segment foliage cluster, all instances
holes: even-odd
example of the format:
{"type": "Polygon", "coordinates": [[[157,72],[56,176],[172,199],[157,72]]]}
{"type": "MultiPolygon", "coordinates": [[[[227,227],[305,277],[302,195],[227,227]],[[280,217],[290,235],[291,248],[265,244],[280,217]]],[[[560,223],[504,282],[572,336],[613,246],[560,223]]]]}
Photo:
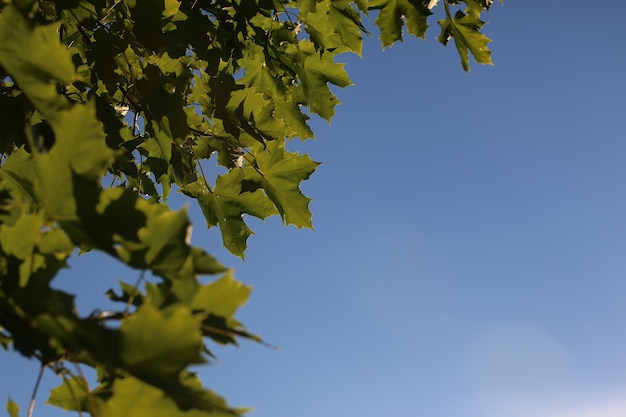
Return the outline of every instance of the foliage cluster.
{"type": "MultiPolygon", "coordinates": [[[[348,52],[361,54],[362,37],[369,32],[361,21],[372,13],[384,48],[402,39],[403,31],[424,38],[435,1],[421,0],[60,0],[2,0],[0,8],[0,345],[36,361],[60,375],[62,384],[50,393],[49,402],[65,409],[101,416],[230,416],[242,412],[203,386],[189,367],[212,359],[211,344],[236,344],[239,337],[260,340],[234,318],[235,311],[246,301],[250,291],[210,254],[190,243],[190,222],[185,210],[173,211],[168,206],[168,196],[173,189],[197,201],[209,227],[219,227],[225,248],[242,259],[251,230],[245,223],[244,214],[262,219],[278,214],[286,225],[311,227],[310,200],[298,188],[319,165],[307,156],[285,150],[286,139],[314,137],[307,121],[314,114],[329,121],[338,102],[331,88],[351,85],[337,54],[348,52]],[[74,296],[53,288],[52,283],[72,255],[97,250],[155,279],[121,285],[106,296],[120,308],[80,316],[75,309],[74,296]],[[80,367],[89,366],[97,371],[97,384],[91,388],[80,367]],[[219,276],[207,284],[199,279],[202,275],[219,276]]],[[[439,42],[455,42],[464,69],[469,70],[469,53],[480,63],[491,63],[480,16],[493,0],[444,0],[439,42]]],[[[10,400],[7,411],[14,417],[18,415],[17,405],[10,400]]]]}

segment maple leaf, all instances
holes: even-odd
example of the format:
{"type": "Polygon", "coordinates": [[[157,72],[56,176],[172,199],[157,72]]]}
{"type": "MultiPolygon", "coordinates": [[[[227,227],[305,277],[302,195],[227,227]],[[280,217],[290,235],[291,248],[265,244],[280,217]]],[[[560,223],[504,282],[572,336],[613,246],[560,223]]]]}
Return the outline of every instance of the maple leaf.
{"type": "Polygon", "coordinates": [[[492,41],[479,31],[485,23],[479,19],[482,6],[476,0],[468,0],[466,13],[459,10],[452,18],[446,3],[447,18],[438,22],[441,28],[441,33],[437,38],[442,44],[446,45],[450,39],[453,39],[456,47],[461,58],[461,63],[464,70],[469,72],[469,51],[477,62],[479,63],[492,65],[491,56],[491,52],[486,45],[492,41]]]}
{"type": "Polygon", "coordinates": [[[406,23],[408,32],[423,39],[428,26],[426,19],[432,13],[424,2],[420,0],[373,0],[369,5],[369,10],[380,10],[379,14],[375,22],[381,31],[380,37],[383,47],[390,46],[397,41],[402,41],[402,27],[406,23]]]}
{"type": "Polygon", "coordinates": [[[243,214],[249,214],[262,219],[276,213],[276,209],[261,190],[242,192],[242,182],[245,178],[242,169],[234,169],[223,176],[218,176],[215,187],[211,190],[207,185],[201,182],[194,182],[183,187],[182,192],[187,195],[196,198],[206,219],[208,229],[219,224],[224,246],[232,253],[243,258],[246,247],[247,238],[253,234],[252,230],[248,227],[243,219],[243,214]]]}
{"type": "Polygon", "coordinates": [[[306,22],[306,30],[312,40],[318,48],[354,52],[361,56],[362,37],[361,32],[368,34],[368,32],[360,21],[360,16],[356,10],[354,10],[349,2],[345,0],[334,1],[328,0],[321,1],[313,0],[308,1],[302,1],[300,5],[300,17],[303,22],[306,22]]]}
{"type": "Polygon", "coordinates": [[[261,144],[255,145],[251,153],[255,158],[254,162],[244,167],[246,177],[262,188],[278,210],[285,224],[294,224],[297,228],[305,227],[312,227],[311,214],[307,206],[311,199],[303,195],[299,188],[300,182],[309,178],[319,164],[306,155],[285,151],[283,141],[271,141],[265,147],[261,144]]]}

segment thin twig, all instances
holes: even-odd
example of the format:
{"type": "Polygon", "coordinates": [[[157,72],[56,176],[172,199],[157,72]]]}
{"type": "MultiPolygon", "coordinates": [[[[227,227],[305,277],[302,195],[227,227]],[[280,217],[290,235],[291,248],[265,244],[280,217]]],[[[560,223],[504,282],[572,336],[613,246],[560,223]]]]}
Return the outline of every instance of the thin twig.
{"type": "Polygon", "coordinates": [[[27,417],[32,417],[34,410],[36,397],[37,393],[43,374],[46,365],[42,363],[33,391],[30,401],[28,410],[27,417]]]}
{"type": "MultiPolygon", "coordinates": [[[[134,293],[130,295],[125,308],[124,311],[124,316],[128,315],[130,310],[130,306],[134,303],[135,294],[134,293]]],[[[138,287],[143,279],[145,275],[145,270],[142,270],[134,286],[137,291],[138,287]]]]}
{"type": "MultiPolygon", "coordinates": [[[[82,408],[80,402],[77,397],[68,380],[65,375],[65,372],[61,372],[61,377],[63,380],[69,391],[77,411],[80,417],[83,417],[82,408]]],[[[70,372],[68,371],[66,370],[66,372],[70,372]]]]}

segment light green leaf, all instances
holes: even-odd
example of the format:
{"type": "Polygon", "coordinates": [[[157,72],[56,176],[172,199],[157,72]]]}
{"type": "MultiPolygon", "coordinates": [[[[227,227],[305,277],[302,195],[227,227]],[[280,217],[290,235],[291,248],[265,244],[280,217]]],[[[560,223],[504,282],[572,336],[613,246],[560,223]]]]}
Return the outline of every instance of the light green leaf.
{"type": "Polygon", "coordinates": [[[67,86],[78,79],[68,51],[59,41],[59,23],[43,26],[32,26],[14,5],[6,5],[0,15],[0,63],[18,83],[38,110],[43,114],[50,115],[61,109],[68,108],[69,104],[57,94],[56,82],[60,82],[67,86]]]}
{"type": "Polygon", "coordinates": [[[65,259],[68,256],[75,250],[75,246],[61,228],[53,228],[44,233],[37,244],[39,251],[43,254],[55,254],[59,258],[65,259]]]}
{"type": "Polygon", "coordinates": [[[159,311],[149,303],[143,303],[134,315],[123,322],[121,327],[120,344],[120,355],[123,362],[134,374],[149,379],[154,378],[161,380],[170,378],[177,380],[181,371],[189,365],[201,363],[205,361],[201,354],[202,346],[202,337],[199,326],[199,319],[193,316],[188,308],[181,305],[171,307],[168,311],[159,311]]]}
{"type": "Polygon", "coordinates": [[[402,29],[405,22],[408,32],[420,38],[424,38],[428,27],[427,22],[427,17],[432,14],[422,0],[373,0],[368,6],[370,10],[380,10],[375,23],[380,29],[380,37],[383,47],[390,46],[397,41],[402,41],[402,29]]]}
{"type": "Polygon", "coordinates": [[[265,98],[263,93],[257,92],[256,87],[253,87],[233,92],[230,100],[226,107],[229,110],[234,113],[241,108],[244,118],[249,121],[263,134],[267,136],[271,139],[283,139],[286,134],[286,127],[283,121],[279,118],[275,117],[273,105],[272,101],[265,98]]]}
{"type": "Polygon", "coordinates": [[[334,108],[339,102],[335,96],[330,90],[328,83],[343,87],[345,87],[352,84],[344,69],[344,64],[338,64],[333,62],[333,54],[329,53],[325,53],[321,56],[315,52],[312,43],[307,41],[303,41],[300,48],[303,54],[309,55],[305,58],[303,69],[299,73],[302,83],[303,92],[309,105],[311,111],[319,115],[329,122],[334,114],[334,108]]]}
{"type": "Polygon", "coordinates": [[[204,411],[192,409],[184,411],[180,409],[174,401],[166,396],[163,391],[132,377],[115,380],[112,389],[112,396],[104,405],[100,411],[100,417],[232,417],[237,414],[229,411],[224,400],[210,392],[205,395],[210,399],[206,401],[213,404],[213,411],[204,411]]]}
{"type": "MultiPolygon", "coordinates": [[[[262,49],[255,45],[251,45],[247,50],[243,58],[237,62],[245,71],[244,77],[238,81],[239,84],[255,88],[273,101],[275,108],[275,118],[283,120],[288,130],[285,135],[289,137],[297,136],[302,139],[312,138],[314,136],[312,131],[307,124],[308,116],[303,113],[300,106],[301,102],[292,96],[288,88],[280,82],[280,77],[276,77],[265,61],[262,49]]],[[[207,98],[201,94],[196,94],[198,102],[206,102],[207,98]]],[[[209,90],[196,87],[199,93],[203,92],[206,94],[209,90]]],[[[209,109],[208,105],[204,104],[205,108],[209,109]]],[[[293,53],[297,55],[297,49],[293,53]]]]}
{"type": "Polygon", "coordinates": [[[336,1],[330,0],[305,0],[298,3],[300,7],[300,18],[306,25],[306,30],[312,40],[318,48],[332,50],[339,52],[353,52],[361,56],[362,42],[362,31],[367,33],[360,20],[360,16],[352,7],[350,2],[345,0],[340,0],[336,1]]]}
{"type": "Polygon", "coordinates": [[[261,144],[255,145],[251,153],[255,158],[255,163],[244,167],[245,176],[260,186],[275,205],[286,224],[293,224],[297,227],[312,227],[311,214],[307,206],[311,199],[303,195],[299,188],[299,183],[309,178],[319,164],[306,155],[285,151],[283,141],[271,141],[265,147],[261,144]]]}
{"type": "Polygon", "coordinates": [[[83,378],[78,376],[74,376],[70,378],[64,378],[63,384],[51,390],[47,403],[64,409],[68,411],[89,411],[91,407],[89,399],[90,393],[89,393],[87,381],[83,378]]]}
{"type": "Polygon", "coordinates": [[[196,293],[192,302],[192,308],[202,310],[208,313],[226,318],[230,318],[235,314],[236,310],[246,303],[252,288],[234,279],[232,271],[228,271],[223,277],[205,286],[202,286],[196,293]]]}
{"type": "Polygon", "coordinates": [[[149,247],[145,255],[145,260],[148,265],[153,265],[156,263],[175,269],[185,260],[189,252],[189,248],[186,242],[191,226],[185,209],[174,212],[168,210],[148,217],[145,228],[140,229],[138,233],[139,239],[149,247]]]}
{"type": "Polygon", "coordinates": [[[45,207],[50,215],[58,220],[75,220],[77,217],[75,200],[77,191],[74,187],[73,175],[77,174],[95,183],[114,160],[115,154],[106,144],[103,129],[95,114],[95,106],[92,101],[84,105],[76,105],[68,110],[58,112],[50,122],[54,131],[56,140],[49,152],[43,150],[35,155],[37,177],[35,184],[35,189],[41,205],[45,207]]]}

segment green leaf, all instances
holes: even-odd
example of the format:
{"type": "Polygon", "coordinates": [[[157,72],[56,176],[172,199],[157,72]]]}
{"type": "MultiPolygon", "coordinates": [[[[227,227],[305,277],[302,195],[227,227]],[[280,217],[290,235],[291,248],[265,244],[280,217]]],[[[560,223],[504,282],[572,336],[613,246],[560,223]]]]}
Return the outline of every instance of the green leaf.
{"type": "Polygon", "coordinates": [[[215,187],[212,191],[202,182],[191,183],[183,188],[184,193],[197,199],[206,220],[208,228],[219,225],[224,245],[230,252],[242,258],[247,246],[246,241],[253,233],[243,219],[243,214],[249,214],[258,218],[263,219],[276,213],[276,209],[260,189],[250,192],[242,190],[242,181],[245,179],[243,169],[233,169],[223,176],[218,176],[215,187]]]}
{"type": "Polygon", "coordinates": [[[83,378],[78,376],[74,376],[70,378],[63,378],[63,384],[51,390],[47,403],[64,409],[68,411],[86,411],[90,410],[89,393],[87,381],[83,378]]]}
{"type": "Polygon", "coordinates": [[[37,178],[35,184],[35,189],[40,202],[47,210],[50,215],[59,220],[73,220],[77,219],[75,198],[79,195],[74,188],[73,174],[77,174],[95,183],[114,160],[115,154],[106,144],[103,129],[96,117],[94,102],[90,102],[84,105],[77,105],[68,110],[58,112],[50,122],[54,131],[56,140],[49,152],[40,152],[35,154],[37,178]]]}
{"type": "Polygon", "coordinates": [[[311,199],[303,195],[299,188],[299,183],[309,178],[320,163],[314,161],[307,155],[302,155],[285,151],[283,141],[273,141],[264,146],[259,144],[254,147],[251,153],[255,159],[255,163],[244,167],[245,176],[262,188],[278,210],[285,224],[294,224],[297,228],[306,227],[312,227],[311,214],[307,206],[311,199]]]}
{"type": "Polygon", "coordinates": [[[134,315],[123,322],[121,329],[120,351],[121,359],[125,365],[135,374],[147,379],[156,378],[160,380],[171,378],[177,380],[180,372],[189,365],[206,362],[201,354],[202,344],[202,337],[199,324],[199,319],[193,316],[188,308],[179,305],[171,308],[167,311],[159,311],[149,303],[143,303],[134,315]]]}
{"type": "Polygon", "coordinates": [[[128,377],[115,381],[111,390],[112,396],[103,406],[100,413],[101,417],[231,417],[237,414],[229,409],[223,399],[212,393],[205,394],[207,401],[213,405],[212,411],[192,410],[182,411],[174,401],[166,396],[164,392],[135,378],[128,377]]]}
{"type": "Polygon", "coordinates": [[[199,274],[216,274],[227,270],[225,266],[218,262],[216,258],[208,254],[199,248],[193,247],[191,250],[192,259],[194,270],[199,274]]]}
{"type": "Polygon", "coordinates": [[[441,28],[441,33],[437,39],[443,44],[447,46],[448,41],[452,38],[461,58],[461,63],[464,70],[469,72],[469,50],[477,63],[493,65],[491,58],[491,52],[486,45],[492,41],[479,31],[485,23],[479,19],[481,9],[477,2],[473,0],[468,0],[468,5],[466,10],[467,14],[459,10],[451,20],[449,13],[447,18],[438,22],[441,28]]]}
{"type": "Polygon", "coordinates": [[[312,43],[303,41],[301,44],[302,53],[308,55],[304,61],[303,70],[299,72],[302,82],[303,91],[312,112],[316,113],[329,122],[334,114],[334,108],[339,102],[333,93],[331,93],[328,83],[343,87],[345,87],[352,84],[344,69],[344,64],[340,64],[334,63],[332,54],[326,53],[321,56],[313,51],[312,43]]]}
{"type": "Polygon", "coordinates": [[[148,265],[162,265],[170,269],[178,269],[187,257],[189,250],[187,238],[191,230],[191,226],[185,209],[176,212],[172,212],[168,210],[148,217],[145,228],[139,229],[138,236],[141,241],[146,244],[148,249],[145,255],[145,260],[148,265]]]}
{"type": "Polygon", "coordinates": [[[68,51],[59,41],[59,23],[43,26],[34,26],[12,5],[7,5],[0,15],[0,63],[17,82],[38,110],[44,114],[52,114],[57,111],[69,107],[67,102],[59,98],[56,85],[60,82],[67,86],[78,79],[68,51]]]}
{"type": "MultiPolygon", "coordinates": [[[[315,135],[307,124],[308,116],[303,113],[300,106],[301,102],[290,94],[289,89],[281,82],[281,78],[276,76],[267,64],[262,49],[254,45],[249,47],[244,56],[238,63],[245,71],[244,77],[238,81],[239,84],[255,88],[273,101],[275,108],[274,118],[283,120],[287,129],[286,136],[290,137],[297,136],[303,139],[311,138],[315,135]]],[[[202,89],[194,86],[203,85],[197,82],[193,86],[198,90],[195,96],[199,103],[206,102],[208,92],[207,88],[202,89]]],[[[206,109],[210,108],[205,103],[206,109]]]]}
{"type": "Polygon", "coordinates": [[[234,113],[241,108],[243,116],[246,120],[250,120],[259,131],[271,139],[283,139],[286,134],[286,127],[284,122],[280,119],[275,117],[274,110],[271,100],[266,99],[262,93],[257,92],[256,88],[253,87],[233,92],[226,108],[234,113]]]}
{"type": "Polygon", "coordinates": [[[427,17],[433,13],[426,6],[422,0],[372,0],[368,6],[370,10],[380,10],[375,23],[380,29],[380,37],[383,47],[390,46],[397,41],[402,41],[402,29],[405,22],[408,32],[420,38],[424,38],[428,26],[427,17]]]}
{"type": "Polygon", "coordinates": [[[192,308],[201,310],[205,312],[226,318],[231,318],[239,308],[245,304],[251,292],[251,287],[246,285],[234,279],[231,271],[227,271],[229,272],[219,279],[200,288],[196,293],[192,302],[192,308]]]}
{"type": "Polygon", "coordinates": [[[41,212],[37,215],[23,216],[12,226],[0,225],[0,244],[3,250],[6,254],[13,255],[22,260],[29,258],[32,254],[36,243],[36,239],[43,225],[43,217],[41,212]]]}
{"type": "Polygon", "coordinates": [[[322,49],[337,50],[337,52],[353,52],[361,56],[362,42],[362,31],[368,33],[361,23],[360,16],[352,7],[350,2],[343,0],[336,1],[328,0],[307,0],[299,2],[300,10],[300,18],[306,25],[306,30],[310,37],[317,47],[322,49]]]}
{"type": "Polygon", "coordinates": [[[24,208],[28,212],[34,211],[37,207],[33,183],[35,179],[34,166],[34,161],[31,154],[25,151],[24,147],[22,146],[11,154],[2,165],[0,168],[0,179],[12,189],[16,191],[19,196],[24,208]]]}
{"type": "Polygon", "coordinates": [[[7,404],[6,409],[9,415],[9,417],[19,417],[19,408],[17,404],[9,397],[7,404]]]}
{"type": "Polygon", "coordinates": [[[65,259],[68,256],[75,250],[75,246],[61,228],[54,228],[45,232],[41,237],[37,245],[40,252],[45,255],[48,254],[55,254],[59,258],[65,259]]]}

